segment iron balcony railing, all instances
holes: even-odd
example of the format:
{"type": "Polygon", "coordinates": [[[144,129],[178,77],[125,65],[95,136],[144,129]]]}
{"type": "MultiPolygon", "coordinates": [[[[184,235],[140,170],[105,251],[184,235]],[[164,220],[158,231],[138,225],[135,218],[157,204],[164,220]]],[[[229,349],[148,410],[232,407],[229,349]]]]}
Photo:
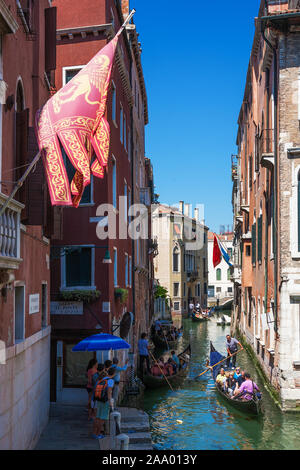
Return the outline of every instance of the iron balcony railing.
{"type": "MultiPolygon", "coordinates": [[[[20,217],[21,211],[24,205],[14,200],[11,200],[4,212],[0,217],[0,269],[18,269],[21,261],[20,256],[20,217]]],[[[8,197],[1,193],[0,194],[0,209],[3,207],[8,197]]]]}

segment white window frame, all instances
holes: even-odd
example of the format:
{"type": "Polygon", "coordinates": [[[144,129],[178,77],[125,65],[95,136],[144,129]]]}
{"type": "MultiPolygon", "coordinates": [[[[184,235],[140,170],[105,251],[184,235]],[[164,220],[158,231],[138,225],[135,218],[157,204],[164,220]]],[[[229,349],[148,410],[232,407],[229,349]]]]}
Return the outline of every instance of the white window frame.
{"type": "Polygon", "coordinates": [[[133,257],[129,256],[129,287],[132,287],[132,258],[133,257]]]}
{"type": "Polygon", "coordinates": [[[114,256],[113,261],[113,265],[114,271],[113,269],[114,277],[114,287],[118,287],[118,251],[116,247],[114,247],[113,250],[114,256]]]}
{"type": "Polygon", "coordinates": [[[120,102],[120,140],[123,145],[124,139],[123,135],[124,121],[124,112],[122,104],[120,102]]]}
{"type": "Polygon", "coordinates": [[[18,344],[24,341],[25,341],[26,337],[26,283],[23,281],[16,281],[14,284],[14,288],[19,287],[23,287],[24,289],[24,304],[23,323],[23,338],[21,339],[16,340],[15,336],[16,318],[16,314],[15,295],[15,289],[14,292],[14,301],[13,299],[14,305],[14,323],[13,328],[14,328],[13,332],[14,336],[14,344],[18,344]]]}
{"type": "Polygon", "coordinates": [[[292,166],[292,194],[290,200],[290,247],[291,255],[292,259],[300,259],[300,253],[298,250],[298,174],[300,171],[300,165],[295,165],[293,161],[292,166]]]}
{"type": "Polygon", "coordinates": [[[66,245],[61,248],[61,284],[60,291],[85,290],[96,290],[95,281],[95,245],[66,245]],[[63,254],[65,248],[91,248],[91,286],[66,286],[66,256],[67,255],[63,254]]]}
{"type": "Polygon", "coordinates": [[[111,86],[112,94],[112,121],[116,128],[118,128],[117,121],[117,89],[115,84],[113,80],[112,81],[112,88],[111,86]]]}
{"type": "Polygon", "coordinates": [[[128,287],[129,285],[129,258],[127,253],[125,253],[125,286],[128,287]]]}
{"type": "Polygon", "coordinates": [[[117,163],[116,159],[113,154],[112,157],[112,166],[113,164],[112,173],[112,204],[116,210],[117,208],[117,163]]]}
{"type": "Polygon", "coordinates": [[[85,65],[76,65],[72,66],[67,66],[62,68],[62,82],[63,86],[65,86],[67,82],[66,81],[66,72],[70,70],[81,70],[85,65]]]}

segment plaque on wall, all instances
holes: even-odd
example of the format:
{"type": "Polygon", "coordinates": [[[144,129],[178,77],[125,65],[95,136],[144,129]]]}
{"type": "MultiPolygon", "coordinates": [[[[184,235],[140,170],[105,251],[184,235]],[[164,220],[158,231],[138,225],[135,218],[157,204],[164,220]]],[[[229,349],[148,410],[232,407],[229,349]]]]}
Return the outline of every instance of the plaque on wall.
{"type": "Polygon", "coordinates": [[[32,294],[30,295],[29,296],[29,314],[39,313],[39,294],[32,294]]]}
{"type": "Polygon", "coordinates": [[[54,301],[50,302],[50,314],[53,315],[83,315],[83,302],[78,302],[58,301],[54,301]]]}

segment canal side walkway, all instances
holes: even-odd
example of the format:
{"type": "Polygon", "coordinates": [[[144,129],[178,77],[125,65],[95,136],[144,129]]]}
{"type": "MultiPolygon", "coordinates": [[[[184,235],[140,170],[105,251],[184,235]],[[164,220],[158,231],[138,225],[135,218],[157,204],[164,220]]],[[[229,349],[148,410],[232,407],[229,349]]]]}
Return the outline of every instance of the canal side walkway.
{"type": "MultiPolygon", "coordinates": [[[[39,440],[35,450],[96,450],[109,448],[109,438],[98,440],[92,438],[92,421],[88,421],[86,406],[74,405],[66,405],[51,403],[50,408],[49,421],[39,440]]],[[[121,413],[121,432],[128,435],[129,439],[129,450],[149,450],[153,449],[151,438],[149,420],[147,413],[133,408],[120,408],[116,409],[121,413]]]]}

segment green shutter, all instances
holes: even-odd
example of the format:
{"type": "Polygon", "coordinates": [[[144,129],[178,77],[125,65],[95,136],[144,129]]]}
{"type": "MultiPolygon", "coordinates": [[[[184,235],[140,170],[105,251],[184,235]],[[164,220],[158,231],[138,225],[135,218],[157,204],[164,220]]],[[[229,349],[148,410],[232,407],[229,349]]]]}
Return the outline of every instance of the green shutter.
{"type": "Polygon", "coordinates": [[[262,215],[261,215],[258,220],[258,235],[257,233],[258,239],[258,244],[257,257],[258,261],[262,262],[262,215]]]}
{"type": "Polygon", "coordinates": [[[252,226],[252,264],[255,265],[256,263],[256,224],[255,222],[252,226]]]}

